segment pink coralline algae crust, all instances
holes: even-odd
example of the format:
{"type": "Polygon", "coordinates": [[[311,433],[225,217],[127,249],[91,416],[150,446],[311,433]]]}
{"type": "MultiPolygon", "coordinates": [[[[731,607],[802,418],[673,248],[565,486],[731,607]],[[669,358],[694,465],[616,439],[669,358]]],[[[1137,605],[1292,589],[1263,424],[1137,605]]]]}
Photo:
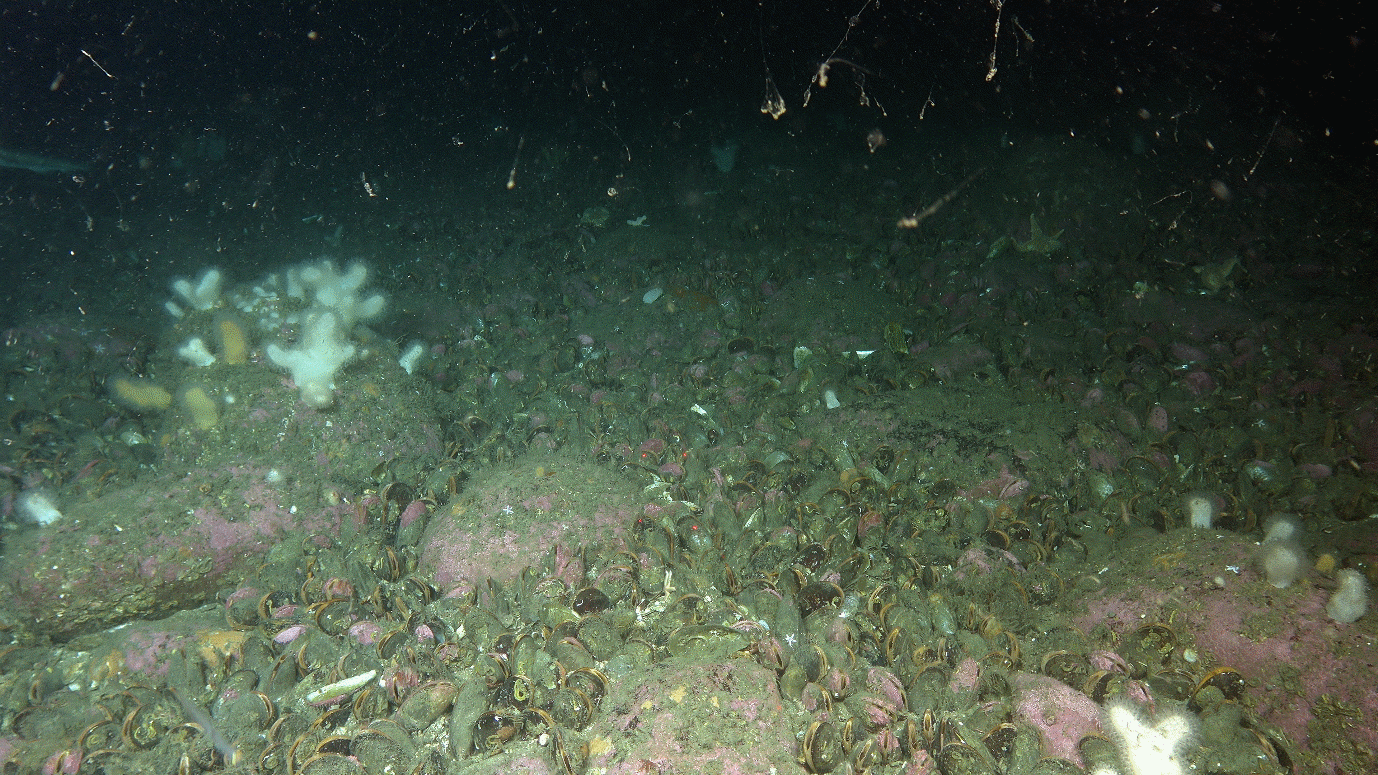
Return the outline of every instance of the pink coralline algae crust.
{"type": "Polygon", "coordinates": [[[639,486],[602,469],[554,456],[545,465],[494,472],[469,484],[464,497],[431,514],[421,542],[420,569],[433,575],[433,584],[444,593],[471,588],[489,578],[506,581],[516,578],[524,567],[538,565],[550,553],[562,547],[592,545],[621,546],[622,536],[652,506],[671,504],[653,501],[639,486]]]}
{"type": "MultiPolygon", "coordinates": [[[[156,622],[135,621],[110,633],[106,643],[117,651],[119,658],[110,663],[120,665],[119,669],[141,680],[152,684],[165,680],[169,669],[169,659],[204,645],[207,638],[225,634],[216,618],[192,613],[178,615],[156,622]]],[[[107,661],[105,653],[96,652],[93,660],[107,661]]]]}
{"type": "Polygon", "coordinates": [[[125,667],[133,672],[152,677],[165,675],[167,671],[165,660],[168,655],[184,647],[187,642],[187,636],[183,634],[153,629],[140,629],[131,632],[126,635],[123,654],[125,667]]]}
{"type": "Polygon", "coordinates": [[[613,682],[603,706],[611,711],[587,729],[591,753],[588,770],[617,775],[641,775],[649,761],[653,771],[715,775],[757,775],[773,772],[785,773],[802,771],[795,759],[798,749],[793,722],[785,712],[773,673],[749,660],[738,659],[707,665],[663,663],[653,668],[640,669],[613,682]]]}
{"type": "Polygon", "coordinates": [[[980,674],[979,663],[969,657],[962,660],[953,673],[949,682],[949,688],[954,694],[974,691],[978,685],[980,674]]]}
{"type": "Polygon", "coordinates": [[[1172,626],[1185,645],[1194,648],[1206,665],[1232,666],[1247,679],[1244,703],[1263,723],[1284,733],[1288,739],[1284,744],[1294,760],[1300,756],[1329,774],[1337,771],[1323,760],[1335,748],[1378,750],[1378,684],[1373,681],[1373,665],[1378,663],[1378,639],[1374,634],[1374,612],[1351,624],[1336,624],[1325,613],[1329,581],[1314,572],[1286,589],[1275,589],[1260,575],[1254,557],[1257,547],[1246,537],[1228,533],[1200,535],[1145,550],[1140,557],[1111,564],[1105,574],[1137,579],[1131,586],[1115,586],[1080,603],[1085,613],[1074,621],[1084,632],[1102,624],[1122,636],[1147,622],[1163,622],[1172,613],[1172,626]],[[1315,709],[1326,706],[1352,709],[1353,718],[1318,720],[1315,709]],[[1326,736],[1321,752],[1313,756],[1318,733],[1326,736]]]}
{"type": "Polygon", "coordinates": [[[61,640],[139,617],[156,617],[206,599],[226,586],[234,586],[260,563],[263,556],[285,536],[320,536],[323,541],[338,535],[343,520],[355,518],[348,505],[313,509],[317,496],[272,488],[264,483],[265,470],[240,468],[168,480],[111,493],[71,508],[63,524],[47,530],[19,533],[7,548],[2,573],[11,592],[4,605],[21,618],[32,621],[34,629],[61,640]],[[213,483],[208,494],[201,485],[213,483]]]}
{"type": "Polygon", "coordinates": [[[1373,667],[1378,658],[1371,623],[1337,624],[1324,613],[1328,592],[1304,581],[1284,590],[1273,589],[1254,572],[1237,583],[1250,584],[1262,592],[1261,599],[1244,604],[1236,597],[1223,594],[1203,598],[1199,610],[1190,612],[1183,623],[1193,631],[1198,647],[1209,652],[1219,663],[1235,667],[1249,680],[1248,695],[1256,713],[1264,720],[1279,727],[1304,750],[1310,747],[1316,705],[1331,702],[1355,708],[1359,714],[1343,731],[1356,744],[1378,752],[1378,686],[1373,677],[1373,667]]]}
{"type": "Polygon", "coordinates": [[[1087,599],[1084,612],[1076,621],[1077,626],[1084,631],[1089,631],[1099,624],[1103,624],[1117,632],[1129,632],[1147,621],[1150,613],[1157,610],[1170,599],[1165,591],[1144,588],[1130,593],[1087,599]]]}
{"type": "MultiPolygon", "coordinates": [[[[547,552],[564,545],[605,544],[616,539],[641,511],[641,505],[613,509],[601,508],[587,516],[562,514],[557,518],[543,519],[519,528],[493,525],[502,511],[480,516],[478,526],[452,512],[439,513],[433,518],[423,542],[421,566],[434,573],[434,586],[445,591],[474,584],[488,578],[506,581],[516,578],[524,567],[538,563],[547,552]]],[[[524,505],[517,504],[513,511],[528,511],[524,505]]]]}
{"type": "Polygon", "coordinates": [[[1014,674],[1016,718],[1038,729],[1042,737],[1044,754],[1082,764],[1077,744],[1084,736],[1098,731],[1099,706],[1087,695],[1051,677],[1022,672],[1014,674]]]}

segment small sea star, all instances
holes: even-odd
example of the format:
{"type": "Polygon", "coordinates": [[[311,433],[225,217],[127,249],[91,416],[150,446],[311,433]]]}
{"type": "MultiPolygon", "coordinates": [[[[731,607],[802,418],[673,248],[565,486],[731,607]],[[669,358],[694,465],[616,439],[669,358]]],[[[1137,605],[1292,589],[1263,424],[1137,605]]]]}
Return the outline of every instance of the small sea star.
{"type": "Polygon", "coordinates": [[[784,636],[784,641],[786,645],[790,647],[794,647],[797,643],[797,637],[793,634],[788,634],[784,636]]]}
{"type": "Polygon", "coordinates": [[[1021,242],[1008,235],[1001,237],[993,243],[987,258],[993,258],[1003,252],[1006,247],[1013,246],[1017,251],[1027,253],[1032,252],[1047,255],[1060,248],[1062,244],[1059,239],[1064,230],[1051,234],[1044,233],[1035,216],[1030,213],[1030,237],[1026,242],[1021,242]]]}
{"type": "Polygon", "coordinates": [[[515,512],[511,505],[504,505],[501,510],[503,514],[507,515],[511,515],[515,512]]]}
{"type": "Polygon", "coordinates": [[[1058,238],[1064,231],[1060,230],[1053,234],[1046,234],[1041,228],[1032,212],[1030,218],[1030,239],[1023,243],[1013,242],[1016,249],[1021,252],[1034,252],[1046,255],[1061,247],[1061,243],[1058,238]]]}

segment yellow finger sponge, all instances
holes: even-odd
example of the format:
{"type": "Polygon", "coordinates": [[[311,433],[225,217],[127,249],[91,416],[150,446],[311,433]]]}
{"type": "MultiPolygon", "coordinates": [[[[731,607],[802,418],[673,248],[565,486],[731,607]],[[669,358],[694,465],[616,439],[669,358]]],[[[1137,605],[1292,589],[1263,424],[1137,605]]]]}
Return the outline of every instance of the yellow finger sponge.
{"type": "Polygon", "coordinates": [[[171,407],[172,396],[166,389],[147,379],[120,376],[113,379],[109,384],[110,393],[115,400],[128,408],[138,412],[161,411],[171,407]]]}
{"type": "Polygon", "coordinates": [[[219,409],[216,401],[203,386],[191,385],[182,390],[179,396],[180,402],[196,427],[202,430],[207,430],[216,426],[219,419],[219,409]]]}
{"type": "Polygon", "coordinates": [[[235,318],[227,315],[219,318],[216,322],[216,335],[219,341],[222,356],[225,363],[236,365],[248,363],[249,345],[249,338],[242,324],[235,318]]]}

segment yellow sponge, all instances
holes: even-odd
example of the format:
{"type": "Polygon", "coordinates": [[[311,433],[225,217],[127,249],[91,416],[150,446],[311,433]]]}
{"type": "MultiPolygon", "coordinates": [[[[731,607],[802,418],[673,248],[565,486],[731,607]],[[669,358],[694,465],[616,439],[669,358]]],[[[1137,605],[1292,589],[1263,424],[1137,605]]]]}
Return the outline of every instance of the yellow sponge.
{"type": "Polygon", "coordinates": [[[110,381],[109,386],[110,393],[115,400],[130,409],[140,412],[165,410],[171,406],[172,396],[168,391],[150,380],[120,376],[110,381]]]}
{"type": "Polygon", "coordinates": [[[222,316],[216,321],[216,332],[224,362],[228,364],[244,364],[248,362],[249,340],[243,325],[234,317],[222,316]]]}
{"type": "Polygon", "coordinates": [[[198,385],[191,385],[182,390],[179,396],[180,403],[189,415],[197,428],[205,430],[215,427],[219,419],[219,413],[218,404],[205,388],[198,385]]]}

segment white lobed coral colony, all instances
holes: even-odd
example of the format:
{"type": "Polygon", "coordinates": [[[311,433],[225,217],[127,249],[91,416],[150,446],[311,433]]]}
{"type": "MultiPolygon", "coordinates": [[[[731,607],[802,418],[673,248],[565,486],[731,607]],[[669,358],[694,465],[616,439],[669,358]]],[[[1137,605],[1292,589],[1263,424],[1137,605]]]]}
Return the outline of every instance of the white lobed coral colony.
{"type": "Polygon", "coordinates": [[[1128,700],[1117,700],[1107,704],[1102,711],[1101,726],[1120,752],[1123,764],[1119,770],[1103,767],[1093,770],[1093,775],[1185,775],[1189,772],[1188,755],[1195,744],[1197,722],[1195,717],[1186,711],[1161,711],[1151,722],[1142,707],[1128,700]]]}
{"type": "Polygon", "coordinates": [[[217,360],[201,337],[191,337],[176,350],[177,354],[185,360],[194,366],[203,368],[214,364],[217,360]]]}
{"type": "Polygon", "coordinates": [[[419,342],[412,342],[408,348],[400,357],[398,361],[399,364],[406,374],[411,375],[416,370],[421,359],[425,352],[425,347],[423,343],[419,342]]]}
{"type": "MultiPolygon", "coordinates": [[[[185,278],[179,278],[173,281],[172,288],[175,295],[194,310],[211,310],[219,301],[224,278],[219,268],[211,267],[204,270],[200,277],[194,282],[185,278]]],[[[186,313],[176,301],[168,301],[165,305],[166,310],[175,317],[182,318],[186,313]]]]}
{"type": "Polygon", "coordinates": [[[314,408],[324,408],[333,404],[334,378],[339,369],[355,357],[357,350],[348,340],[337,312],[327,310],[309,314],[303,324],[302,335],[295,347],[288,349],[276,344],[269,344],[265,352],[272,364],[289,371],[303,401],[314,408]]]}
{"type": "MultiPolygon", "coordinates": [[[[296,327],[299,333],[295,342],[270,343],[264,351],[270,363],[289,372],[305,403],[321,409],[333,403],[334,378],[341,368],[355,358],[359,351],[349,339],[356,326],[383,313],[387,302],[383,293],[363,293],[370,271],[361,263],[351,263],[342,272],[331,258],[323,258],[270,276],[248,289],[231,293],[229,301],[244,319],[255,324],[259,330],[267,332],[296,327]],[[302,310],[300,301],[309,305],[302,310]]],[[[225,278],[218,268],[207,268],[195,281],[183,278],[171,283],[177,300],[166,303],[167,312],[182,320],[188,316],[187,306],[193,311],[207,311],[222,306],[221,293],[225,278]]],[[[178,349],[178,355],[195,366],[204,367],[216,363],[216,357],[201,337],[191,337],[178,349]]],[[[413,367],[419,352],[410,359],[413,367]]]]}
{"type": "Polygon", "coordinates": [[[357,322],[375,317],[383,311],[386,302],[381,292],[362,298],[358,294],[368,279],[368,269],[361,263],[352,263],[344,273],[337,270],[332,260],[327,258],[318,262],[291,269],[287,273],[287,292],[289,296],[306,299],[311,302],[314,308],[331,310],[338,315],[340,324],[348,330],[357,322]]]}
{"type": "Polygon", "coordinates": [[[333,401],[334,377],[340,368],[355,357],[357,350],[347,339],[356,323],[376,317],[383,311],[387,300],[380,292],[361,298],[360,293],[368,278],[368,269],[359,262],[341,273],[329,259],[289,270],[287,274],[287,295],[313,302],[301,323],[301,335],[295,346],[289,349],[276,344],[269,345],[264,352],[272,363],[289,371],[305,403],[316,408],[328,407],[333,401]]]}

